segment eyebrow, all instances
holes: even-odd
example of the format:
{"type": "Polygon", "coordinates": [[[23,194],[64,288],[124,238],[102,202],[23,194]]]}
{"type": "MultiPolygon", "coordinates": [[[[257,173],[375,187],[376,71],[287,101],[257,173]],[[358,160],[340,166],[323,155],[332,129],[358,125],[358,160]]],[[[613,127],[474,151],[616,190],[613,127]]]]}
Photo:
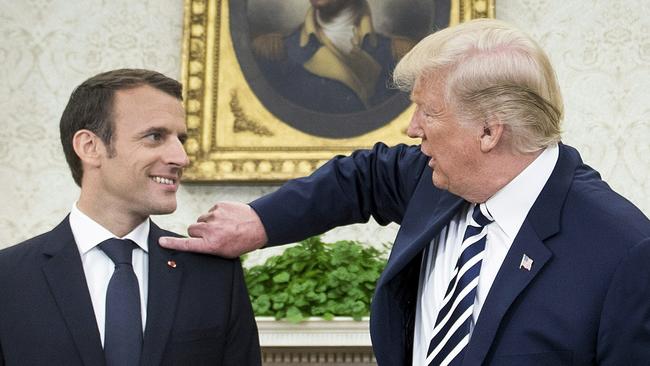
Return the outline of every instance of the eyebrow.
{"type": "Polygon", "coordinates": [[[144,136],[148,135],[152,133],[169,134],[172,132],[168,129],[163,127],[151,127],[141,132],[140,135],[144,136]]]}
{"type": "MultiPolygon", "coordinates": [[[[168,135],[173,134],[171,130],[167,128],[163,127],[151,127],[146,130],[142,132],[141,133],[140,135],[144,137],[152,133],[157,133],[165,135],[168,135]]],[[[183,143],[187,140],[187,136],[188,136],[186,132],[182,132],[178,134],[178,139],[183,143]]]]}

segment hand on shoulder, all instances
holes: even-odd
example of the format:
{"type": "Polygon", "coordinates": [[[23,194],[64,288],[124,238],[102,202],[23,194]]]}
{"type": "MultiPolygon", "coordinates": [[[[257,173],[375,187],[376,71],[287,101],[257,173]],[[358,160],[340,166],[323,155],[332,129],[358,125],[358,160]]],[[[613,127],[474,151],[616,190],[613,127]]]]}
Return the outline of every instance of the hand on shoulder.
{"type": "Polygon", "coordinates": [[[218,202],[207,213],[200,216],[195,224],[189,225],[188,232],[190,237],[184,238],[160,237],[159,244],[164,247],[170,249],[203,253],[233,258],[262,247],[267,241],[267,235],[263,225],[257,213],[247,204],[236,202],[218,202]]]}

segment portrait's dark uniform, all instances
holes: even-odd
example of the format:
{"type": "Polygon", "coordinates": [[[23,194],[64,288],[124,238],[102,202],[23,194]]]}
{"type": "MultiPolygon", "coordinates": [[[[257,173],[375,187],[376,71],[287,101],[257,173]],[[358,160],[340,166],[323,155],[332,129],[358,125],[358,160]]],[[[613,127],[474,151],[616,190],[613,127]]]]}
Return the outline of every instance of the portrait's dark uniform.
{"type": "Polygon", "coordinates": [[[350,53],[341,52],[323,34],[315,20],[313,9],[308,12],[305,22],[287,36],[277,33],[267,34],[254,38],[253,48],[260,70],[275,91],[292,103],[315,112],[339,114],[365,111],[385,101],[397,93],[397,89],[390,87],[391,73],[399,59],[413,46],[414,42],[404,37],[390,37],[374,32],[369,11],[366,7],[355,29],[357,44],[350,53]]]}

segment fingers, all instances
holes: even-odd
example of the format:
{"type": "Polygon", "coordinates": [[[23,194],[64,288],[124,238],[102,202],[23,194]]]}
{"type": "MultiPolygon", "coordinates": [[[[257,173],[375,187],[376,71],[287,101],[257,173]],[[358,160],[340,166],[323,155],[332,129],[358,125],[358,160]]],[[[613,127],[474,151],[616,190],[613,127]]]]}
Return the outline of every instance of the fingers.
{"type": "MultiPolygon", "coordinates": [[[[213,206],[209,209],[207,213],[200,215],[198,219],[197,218],[197,222],[206,222],[218,219],[219,215],[223,215],[224,207],[224,205],[220,205],[219,203],[213,206]]],[[[222,204],[226,204],[225,202],[222,204]]]]}
{"type": "Polygon", "coordinates": [[[264,227],[257,215],[250,206],[237,202],[218,202],[208,212],[200,216],[195,223],[188,227],[189,238],[161,238],[160,245],[166,248],[179,250],[213,254],[230,258],[238,257],[242,254],[262,247],[268,240],[264,227]]]}
{"type": "Polygon", "coordinates": [[[200,215],[198,219],[197,218],[197,222],[208,222],[209,219],[212,215],[212,211],[208,212],[210,213],[200,215]]]}
{"type": "Polygon", "coordinates": [[[204,239],[209,229],[208,224],[203,222],[199,222],[201,223],[196,223],[189,226],[188,229],[188,235],[192,237],[198,238],[200,237],[204,239]]]}
{"type": "Polygon", "coordinates": [[[207,253],[207,246],[202,238],[187,238],[165,237],[159,237],[159,244],[164,248],[182,251],[191,251],[196,252],[207,253]]]}

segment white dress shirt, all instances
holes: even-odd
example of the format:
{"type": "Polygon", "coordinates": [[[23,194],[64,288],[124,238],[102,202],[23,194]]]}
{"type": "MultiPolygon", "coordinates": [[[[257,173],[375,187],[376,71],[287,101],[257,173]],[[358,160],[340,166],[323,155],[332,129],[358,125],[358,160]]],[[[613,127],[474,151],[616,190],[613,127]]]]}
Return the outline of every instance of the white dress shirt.
{"type": "MultiPolygon", "coordinates": [[[[115,264],[97,245],[108,239],[117,237],[115,235],[79,210],[75,202],[70,213],[69,220],[73,235],[79,251],[99,331],[102,344],[104,344],[106,293],[109,281],[114,271],[115,264]]],[[[133,250],[132,261],[134,271],[137,277],[140,291],[141,309],[143,331],[146,324],[146,309],[148,289],[148,236],[151,222],[147,219],[126,235],[120,239],[129,239],[135,242],[139,248],[133,250]]]]}
{"type": "MultiPolygon", "coordinates": [[[[505,257],[528,213],[550,176],[556,164],[559,154],[559,147],[555,144],[550,146],[516,177],[484,203],[495,221],[487,226],[486,245],[471,319],[470,332],[472,332],[491,286],[505,257]]],[[[417,299],[413,349],[413,366],[424,366],[436,319],[441,306],[445,291],[453,274],[453,270],[460,255],[460,249],[468,220],[476,204],[466,205],[451,221],[430,244],[425,253],[421,267],[417,299]]]]}

